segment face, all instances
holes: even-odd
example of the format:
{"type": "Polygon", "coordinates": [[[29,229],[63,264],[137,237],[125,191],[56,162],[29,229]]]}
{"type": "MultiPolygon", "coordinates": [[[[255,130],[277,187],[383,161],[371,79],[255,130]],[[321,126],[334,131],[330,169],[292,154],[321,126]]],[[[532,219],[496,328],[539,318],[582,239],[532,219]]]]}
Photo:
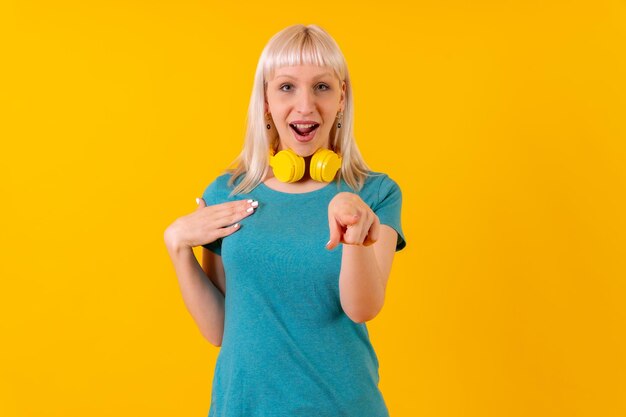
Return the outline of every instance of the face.
{"type": "Polygon", "coordinates": [[[309,65],[301,66],[283,67],[276,70],[272,79],[268,81],[266,93],[266,110],[271,113],[273,123],[278,133],[280,141],[279,150],[290,148],[299,155],[304,157],[312,155],[317,149],[329,147],[329,134],[336,121],[337,113],[344,110],[345,82],[338,80],[331,68],[309,65]]]}

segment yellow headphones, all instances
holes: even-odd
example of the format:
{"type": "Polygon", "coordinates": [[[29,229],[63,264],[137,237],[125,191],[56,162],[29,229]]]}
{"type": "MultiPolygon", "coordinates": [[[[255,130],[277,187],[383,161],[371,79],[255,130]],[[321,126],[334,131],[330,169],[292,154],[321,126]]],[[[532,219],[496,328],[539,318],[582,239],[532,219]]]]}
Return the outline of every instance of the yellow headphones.
{"type": "MultiPolygon", "coordinates": [[[[290,149],[287,149],[274,154],[273,150],[270,156],[270,165],[273,169],[274,176],[279,180],[283,182],[290,183],[298,181],[303,177],[305,170],[305,165],[304,158],[298,155],[290,149]]],[[[329,182],[333,180],[337,172],[341,168],[342,158],[331,150],[321,148],[316,151],[312,157],[309,170],[311,178],[320,182],[329,182]]]]}

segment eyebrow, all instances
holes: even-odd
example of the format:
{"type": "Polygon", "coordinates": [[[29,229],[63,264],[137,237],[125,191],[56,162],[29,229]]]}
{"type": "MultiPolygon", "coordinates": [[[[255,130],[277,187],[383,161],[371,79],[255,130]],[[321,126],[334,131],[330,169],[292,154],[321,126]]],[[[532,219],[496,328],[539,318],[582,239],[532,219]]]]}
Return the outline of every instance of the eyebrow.
{"type": "MultiPolygon", "coordinates": [[[[329,72],[325,72],[327,73],[323,73],[312,78],[314,80],[322,78],[334,75],[329,72]]],[[[288,78],[295,80],[298,78],[287,74],[282,74],[275,77],[273,78],[279,78],[283,77],[288,78]]]]}

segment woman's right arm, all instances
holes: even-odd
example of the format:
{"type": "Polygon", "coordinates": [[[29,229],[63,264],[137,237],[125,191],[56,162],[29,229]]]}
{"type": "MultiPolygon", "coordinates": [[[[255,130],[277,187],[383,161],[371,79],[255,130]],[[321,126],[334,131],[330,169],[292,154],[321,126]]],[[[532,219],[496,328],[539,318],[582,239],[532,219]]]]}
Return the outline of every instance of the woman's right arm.
{"type": "Polygon", "coordinates": [[[248,200],[244,200],[220,204],[207,207],[203,200],[199,199],[200,203],[197,210],[190,214],[177,219],[165,230],[164,238],[168,252],[173,264],[185,304],[204,337],[215,346],[220,346],[222,341],[224,321],[224,272],[220,257],[205,249],[203,251],[203,262],[205,269],[201,267],[194,255],[192,248],[209,243],[236,232],[239,228],[238,222],[252,213],[258,203],[248,200]]]}

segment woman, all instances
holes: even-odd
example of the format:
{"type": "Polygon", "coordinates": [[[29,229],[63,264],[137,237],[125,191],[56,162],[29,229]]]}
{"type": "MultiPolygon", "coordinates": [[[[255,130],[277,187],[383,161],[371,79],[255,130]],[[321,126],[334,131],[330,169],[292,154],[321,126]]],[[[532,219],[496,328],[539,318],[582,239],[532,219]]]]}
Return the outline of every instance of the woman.
{"type": "Polygon", "coordinates": [[[406,246],[400,224],[401,192],[387,175],[369,172],[353,139],[353,107],[350,81],[344,57],[334,40],[319,27],[296,25],[281,31],[270,40],[259,59],[249,110],[245,143],[234,169],[216,179],[206,189],[196,211],[175,221],[165,232],[165,241],[177,275],[184,301],[206,340],[221,348],[215,370],[210,416],[332,416],[379,417],[389,415],[378,387],[378,362],[368,336],[365,322],[374,318],[383,306],[385,289],[395,251],[406,246]],[[203,245],[202,268],[196,260],[191,247],[203,245]]]}

